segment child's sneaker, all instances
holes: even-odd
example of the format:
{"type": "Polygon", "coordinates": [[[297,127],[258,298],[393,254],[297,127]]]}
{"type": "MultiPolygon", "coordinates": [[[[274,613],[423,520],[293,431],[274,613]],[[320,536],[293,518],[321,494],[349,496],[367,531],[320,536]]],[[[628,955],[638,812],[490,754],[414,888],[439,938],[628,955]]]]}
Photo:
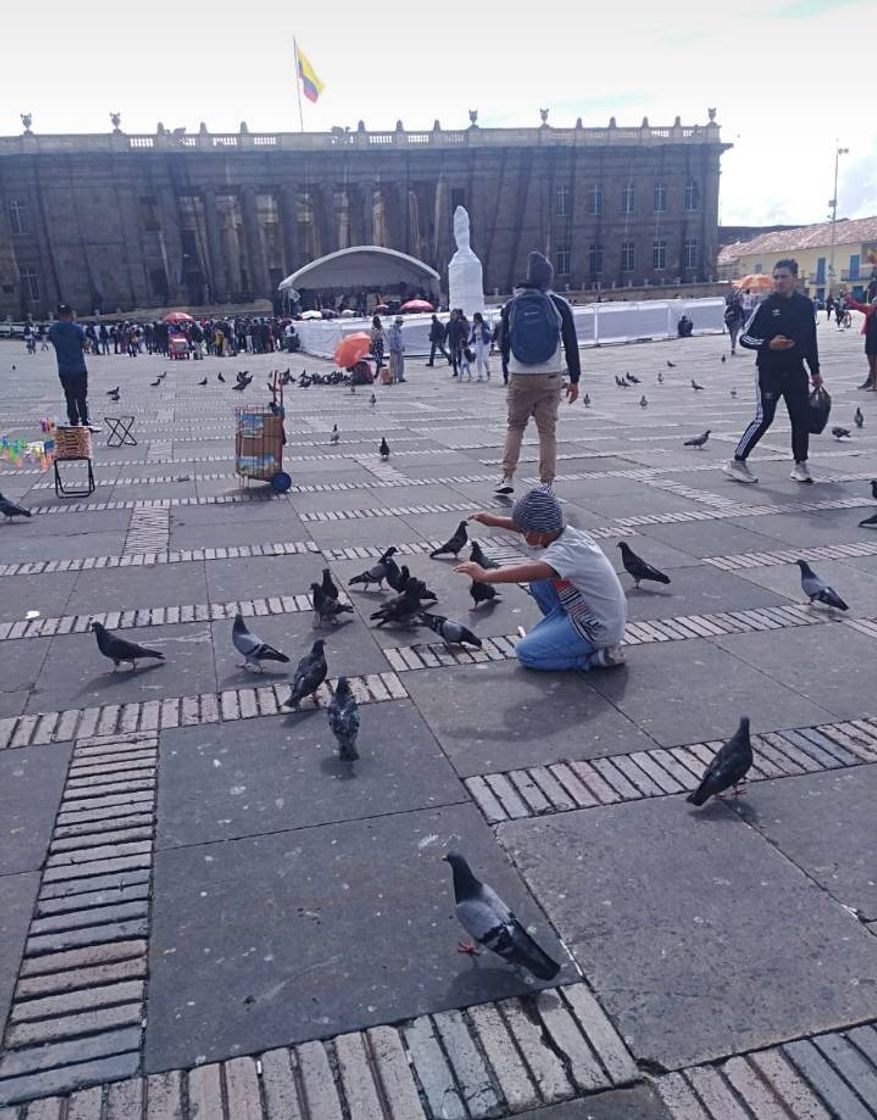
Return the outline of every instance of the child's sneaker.
{"type": "Polygon", "coordinates": [[[620,646],[612,646],[610,647],[601,647],[589,656],[587,664],[588,669],[605,669],[619,667],[625,664],[626,659],[623,651],[620,646]]]}

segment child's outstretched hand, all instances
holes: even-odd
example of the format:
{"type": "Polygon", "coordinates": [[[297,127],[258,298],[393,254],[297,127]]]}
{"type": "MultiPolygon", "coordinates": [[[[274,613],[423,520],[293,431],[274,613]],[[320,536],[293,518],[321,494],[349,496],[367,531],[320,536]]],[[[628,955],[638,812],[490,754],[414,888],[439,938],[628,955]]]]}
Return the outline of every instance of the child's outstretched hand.
{"type": "Polygon", "coordinates": [[[488,572],[474,561],[466,561],[454,567],[453,572],[467,575],[476,582],[483,582],[487,580],[488,572]]]}
{"type": "Polygon", "coordinates": [[[479,511],[469,514],[468,520],[477,522],[483,524],[488,525],[490,516],[486,511],[479,511]]]}

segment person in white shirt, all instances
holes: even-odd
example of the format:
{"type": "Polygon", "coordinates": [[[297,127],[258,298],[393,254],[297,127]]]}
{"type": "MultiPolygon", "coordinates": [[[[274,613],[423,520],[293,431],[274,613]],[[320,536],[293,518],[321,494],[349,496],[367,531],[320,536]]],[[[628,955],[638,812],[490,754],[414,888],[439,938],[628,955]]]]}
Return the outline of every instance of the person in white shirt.
{"type": "Polygon", "coordinates": [[[510,518],[481,512],[470,515],[470,519],[488,526],[519,532],[529,547],[540,552],[537,557],[519,564],[488,570],[471,561],[456,566],[454,571],[471,577],[475,582],[504,583],[526,583],[544,616],[518,644],[515,653],[523,666],[538,670],[586,670],[615,667],[625,662],[620,646],[627,617],[627,599],[612,565],[592,536],[583,530],[564,525],[562,509],[554,495],[545,487],[531,490],[513,505],[510,518]]]}

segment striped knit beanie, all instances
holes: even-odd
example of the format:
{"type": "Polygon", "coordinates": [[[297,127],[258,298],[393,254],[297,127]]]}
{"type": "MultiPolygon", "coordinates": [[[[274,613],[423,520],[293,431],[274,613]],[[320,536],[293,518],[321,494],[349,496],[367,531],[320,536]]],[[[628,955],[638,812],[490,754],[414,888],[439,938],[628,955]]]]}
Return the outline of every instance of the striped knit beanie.
{"type": "Polygon", "coordinates": [[[547,490],[534,488],[517,500],[511,509],[511,518],[516,527],[525,532],[551,533],[563,529],[564,525],[562,510],[555,496],[547,490]]]}

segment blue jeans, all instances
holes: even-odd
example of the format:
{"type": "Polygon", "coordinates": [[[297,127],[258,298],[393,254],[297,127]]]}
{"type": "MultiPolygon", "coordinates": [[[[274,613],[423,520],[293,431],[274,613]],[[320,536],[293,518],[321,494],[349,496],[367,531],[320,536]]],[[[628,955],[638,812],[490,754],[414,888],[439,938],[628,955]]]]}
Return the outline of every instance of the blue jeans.
{"type": "Polygon", "coordinates": [[[543,670],[557,670],[588,669],[588,657],[598,648],[578,633],[573,626],[554,588],[552,580],[546,579],[529,583],[530,591],[540,608],[544,617],[535,626],[516,646],[516,654],[521,664],[530,669],[543,670]]]}

